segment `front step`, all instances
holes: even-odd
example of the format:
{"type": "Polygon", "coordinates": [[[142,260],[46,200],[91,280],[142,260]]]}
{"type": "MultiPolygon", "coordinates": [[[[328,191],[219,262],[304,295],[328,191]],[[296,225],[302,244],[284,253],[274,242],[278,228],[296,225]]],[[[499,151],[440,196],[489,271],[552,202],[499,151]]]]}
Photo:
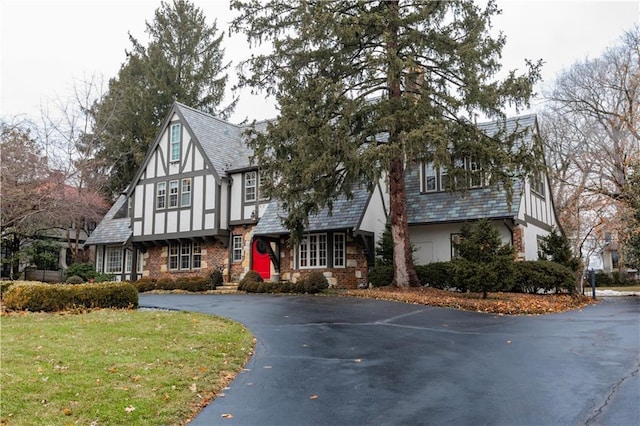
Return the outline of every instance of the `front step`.
{"type": "Polygon", "coordinates": [[[215,290],[213,290],[213,294],[235,294],[240,293],[238,290],[238,283],[224,283],[223,285],[217,286],[215,290]]]}

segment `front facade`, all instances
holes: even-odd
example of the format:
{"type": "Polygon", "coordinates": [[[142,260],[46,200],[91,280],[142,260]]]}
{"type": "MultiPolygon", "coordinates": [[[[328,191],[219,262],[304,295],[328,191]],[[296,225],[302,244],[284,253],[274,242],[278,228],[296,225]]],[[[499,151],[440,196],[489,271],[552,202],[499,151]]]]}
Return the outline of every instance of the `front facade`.
{"type": "MultiPolygon", "coordinates": [[[[142,277],[159,278],[169,276],[176,278],[210,274],[214,270],[220,270],[227,281],[238,281],[248,270],[255,270],[266,280],[298,281],[314,270],[323,272],[332,287],[353,288],[367,284],[367,272],[374,264],[376,246],[384,231],[388,212],[388,194],[384,180],[375,186],[373,191],[354,187],[353,198],[334,200],[332,212],[324,211],[310,218],[302,240],[292,245],[289,232],[282,224],[283,213],[277,200],[269,200],[261,193],[259,167],[250,163],[251,152],[243,141],[243,127],[233,125],[183,105],[176,103],[168,115],[136,176],[88,240],[87,245],[95,246],[97,271],[114,275],[119,280],[134,280],[142,277]]],[[[427,163],[407,170],[408,213],[411,239],[418,264],[448,260],[456,256],[451,247],[463,223],[489,216],[506,241],[512,243],[519,259],[537,259],[537,240],[557,225],[546,177],[534,184],[526,181],[516,182],[512,204],[507,203],[506,193],[480,184],[463,194],[443,191],[444,172],[435,173],[427,163]]],[[[523,124],[535,129],[535,116],[521,118],[523,124]]],[[[264,129],[267,123],[258,123],[256,127],[264,129]]]]}
{"type": "Polygon", "coordinates": [[[227,281],[238,281],[249,270],[256,270],[267,280],[287,279],[295,281],[312,270],[321,270],[333,286],[354,287],[365,282],[367,269],[372,266],[376,236],[381,234],[386,218],[380,188],[373,192],[357,191],[357,202],[336,203],[333,213],[323,212],[317,218],[318,226],[310,226],[305,240],[294,247],[288,247],[288,232],[280,226],[277,201],[265,198],[260,189],[260,174],[258,168],[250,163],[251,153],[243,142],[243,127],[233,125],[176,102],[161,128],[142,165],[126,193],[122,194],[86,244],[95,247],[97,271],[112,274],[119,280],[134,280],[142,277],[159,278],[170,276],[174,278],[207,275],[219,269],[227,281]],[[325,227],[327,218],[332,218],[329,228],[325,227]],[[278,227],[265,225],[278,223],[278,227]]]}

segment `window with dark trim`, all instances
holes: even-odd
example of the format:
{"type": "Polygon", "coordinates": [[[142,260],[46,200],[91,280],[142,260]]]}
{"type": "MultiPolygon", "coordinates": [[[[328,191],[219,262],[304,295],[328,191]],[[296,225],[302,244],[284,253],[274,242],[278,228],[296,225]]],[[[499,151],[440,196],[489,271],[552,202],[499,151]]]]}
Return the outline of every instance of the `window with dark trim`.
{"type": "Polygon", "coordinates": [[[181,129],[181,124],[172,124],[170,130],[170,162],[176,162],[180,160],[180,155],[181,129]]]}
{"type": "Polygon", "coordinates": [[[170,181],[169,182],[169,200],[168,207],[170,208],[174,208],[178,206],[179,181],[177,180],[172,180],[170,181]]]}
{"type": "Polygon", "coordinates": [[[538,195],[545,197],[545,192],[544,177],[541,173],[537,173],[532,177],[531,182],[531,187],[532,191],[538,195]]]}
{"type": "Polygon", "coordinates": [[[166,182],[159,182],[158,184],[157,182],[156,193],[156,208],[159,209],[164,209],[166,206],[166,182]]]}
{"type": "Polygon", "coordinates": [[[191,178],[184,178],[186,179],[182,179],[181,198],[181,206],[183,207],[187,207],[191,205],[191,178]]]}
{"type": "MultiPolygon", "coordinates": [[[[449,170],[445,167],[436,167],[432,162],[427,162],[422,164],[422,183],[421,181],[422,192],[435,192],[446,191],[450,180],[449,170]]],[[[477,159],[470,157],[465,157],[467,158],[454,160],[456,169],[463,169],[468,180],[466,183],[469,188],[478,188],[486,186],[487,181],[484,173],[477,159]]],[[[456,176],[455,185],[459,182],[460,177],[456,176]]]]}
{"type": "Polygon", "coordinates": [[[244,188],[245,192],[244,197],[245,202],[252,202],[256,201],[257,181],[257,171],[251,171],[246,173],[245,174],[245,181],[244,188]]]}

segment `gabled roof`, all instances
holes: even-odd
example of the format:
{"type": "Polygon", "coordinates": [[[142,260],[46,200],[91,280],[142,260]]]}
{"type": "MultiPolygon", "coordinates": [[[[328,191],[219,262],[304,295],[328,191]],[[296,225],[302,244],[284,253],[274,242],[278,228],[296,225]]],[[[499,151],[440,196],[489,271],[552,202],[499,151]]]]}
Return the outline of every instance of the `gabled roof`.
{"type": "Polygon", "coordinates": [[[243,128],[214,117],[206,113],[176,102],[175,104],[177,112],[185,119],[185,124],[189,127],[200,144],[204,152],[211,162],[218,175],[223,175],[227,169],[234,168],[237,163],[241,161],[248,161],[248,158],[252,153],[243,141],[242,134],[243,128]]]}
{"type": "MultiPolygon", "coordinates": [[[[353,197],[349,200],[344,196],[340,196],[333,204],[332,214],[330,216],[328,208],[323,209],[319,214],[309,217],[309,223],[304,232],[313,232],[344,229],[356,229],[360,224],[361,219],[364,214],[371,195],[369,191],[364,189],[358,189],[353,191],[353,197]]],[[[290,232],[283,226],[281,218],[286,217],[286,212],[280,208],[278,200],[271,200],[254,231],[254,235],[276,235],[287,234],[290,232]]]]}
{"type": "Polygon", "coordinates": [[[130,218],[125,217],[120,217],[119,213],[121,209],[126,208],[127,197],[123,193],[117,200],[101,221],[96,228],[85,242],[85,246],[91,245],[126,244],[132,234],[130,226],[130,218]]]}
{"type": "MultiPolygon", "coordinates": [[[[405,178],[407,198],[408,221],[410,225],[432,223],[438,223],[457,222],[475,220],[482,218],[513,218],[517,217],[520,205],[520,196],[523,190],[523,183],[520,178],[513,181],[513,196],[510,204],[506,191],[492,187],[476,189],[470,189],[464,192],[439,192],[421,193],[421,187],[418,167],[411,167],[408,171],[405,178]]],[[[536,114],[507,118],[505,122],[495,122],[479,123],[478,127],[491,137],[499,132],[504,124],[507,134],[517,131],[527,130],[517,142],[526,146],[530,146],[533,140],[533,136],[536,132],[536,114]]]]}

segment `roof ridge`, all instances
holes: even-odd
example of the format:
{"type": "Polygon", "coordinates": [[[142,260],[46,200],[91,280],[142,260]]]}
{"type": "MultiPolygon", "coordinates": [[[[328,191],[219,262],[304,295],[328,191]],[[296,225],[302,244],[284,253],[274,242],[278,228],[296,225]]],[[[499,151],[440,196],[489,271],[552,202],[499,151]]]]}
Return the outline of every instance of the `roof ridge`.
{"type": "Polygon", "coordinates": [[[224,124],[236,127],[236,128],[240,129],[242,126],[238,125],[222,119],[206,112],[187,105],[177,101],[174,101],[176,105],[177,106],[199,114],[204,116],[207,118],[212,119],[224,124]]]}

